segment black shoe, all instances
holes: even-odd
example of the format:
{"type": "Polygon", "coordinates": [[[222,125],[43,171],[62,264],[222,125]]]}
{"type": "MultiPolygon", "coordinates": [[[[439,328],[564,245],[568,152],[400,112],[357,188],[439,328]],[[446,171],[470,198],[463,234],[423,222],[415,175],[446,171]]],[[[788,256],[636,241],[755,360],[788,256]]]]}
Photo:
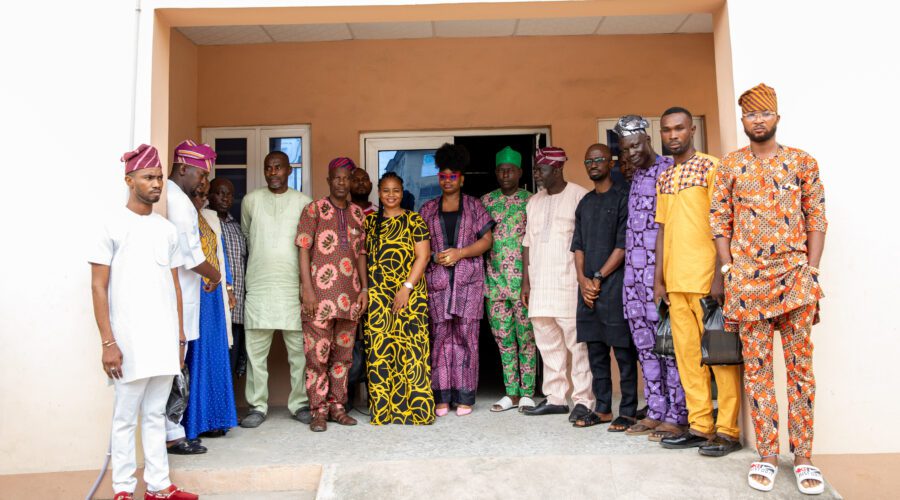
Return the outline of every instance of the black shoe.
{"type": "Polygon", "coordinates": [[[665,438],[660,441],[660,445],[664,448],[669,449],[683,449],[695,447],[699,447],[709,442],[709,440],[705,437],[695,435],[689,432],[686,432],[678,436],[665,438]]]}
{"type": "Polygon", "coordinates": [[[199,444],[193,443],[187,440],[183,440],[167,448],[168,453],[178,455],[188,455],[203,454],[207,452],[207,448],[199,444]]]}
{"type": "Polygon", "coordinates": [[[294,413],[293,418],[297,420],[302,423],[309,425],[312,420],[312,415],[309,406],[303,406],[294,413]]]}
{"type": "Polygon", "coordinates": [[[255,428],[262,424],[266,419],[266,414],[256,410],[251,410],[241,421],[239,425],[244,428],[255,428]]]}
{"type": "Polygon", "coordinates": [[[190,439],[186,439],[188,443],[194,445],[198,445],[202,444],[202,439],[198,438],[190,439]]]}
{"type": "Polygon", "coordinates": [[[546,398],[533,409],[526,409],[523,413],[524,415],[533,416],[537,416],[555,414],[565,414],[569,412],[569,408],[568,405],[559,405],[549,404],[546,398]]]}
{"type": "Polygon", "coordinates": [[[591,410],[585,406],[581,404],[577,404],[569,415],[568,420],[569,422],[573,423],[577,420],[586,416],[591,413],[591,410]]]}
{"type": "Polygon", "coordinates": [[[722,457],[732,452],[742,449],[741,443],[737,440],[730,439],[720,436],[716,436],[713,440],[709,441],[703,445],[699,447],[699,454],[701,455],[713,457],[722,457]]]}
{"type": "MultiPolygon", "coordinates": [[[[203,437],[210,438],[217,438],[225,436],[227,431],[222,429],[216,429],[209,431],[199,434],[203,437]]],[[[195,440],[199,443],[200,441],[199,439],[195,440]]]]}

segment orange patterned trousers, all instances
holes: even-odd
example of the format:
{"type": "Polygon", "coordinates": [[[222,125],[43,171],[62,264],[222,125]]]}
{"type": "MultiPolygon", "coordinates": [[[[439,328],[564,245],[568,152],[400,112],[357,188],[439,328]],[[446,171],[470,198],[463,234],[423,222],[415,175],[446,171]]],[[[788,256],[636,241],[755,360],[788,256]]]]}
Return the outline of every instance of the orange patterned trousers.
{"type": "Polygon", "coordinates": [[[809,304],[773,318],[751,322],[740,322],[740,331],[744,362],[744,380],[745,390],[750,398],[751,415],[754,425],[758,451],[761,457],[779,455],[778,420],[778,408],[774,386],[773,365],[773,342],[775,329],[780,331],[785,361],[789,409],[788,419],[791,450],[794,455],[807,458],[811,456],[813,436],[815,385],[812,363],[813,345],[810,336],[813,320],[817,312],[816,304],[809,304]]]}

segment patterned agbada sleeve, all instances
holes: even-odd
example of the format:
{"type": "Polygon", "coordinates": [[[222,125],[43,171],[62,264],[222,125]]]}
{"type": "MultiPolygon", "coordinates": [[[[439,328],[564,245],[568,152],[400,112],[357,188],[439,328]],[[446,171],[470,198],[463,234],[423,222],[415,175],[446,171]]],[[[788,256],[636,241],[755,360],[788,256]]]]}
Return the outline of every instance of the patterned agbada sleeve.
{"type": "Polygon", "coordinates": [[[316,208],[318,204],[314,202],[307,205],[302,212],[299,220],[297,234],[295,244],[299,247],[308,250],[312,248],[317,229],[318,217],[316,208]]]}
{"type": "Polygon", "coordinates": [[[825,213],[825,198],[824,187],[820,180],[817,161],[811,157],[808,157],[801,171],[801,206],[805,219],[807,231],[815,231],[826,232],[828,224],[825,213]]]}
{"type": "Polygon", "coordinates": [[[483,204],[478,198],[472,198],[472,205],[474,208],[474,227],[479,228],[476,235],[476,239],[479,239],[492,230],[495,225],[495,222],[489,213],[488,213],[483,204]]]}
{"type": "Polygon", "coordinates": [[[353,208],[355,209],[358,215],[359,219],[362,223],[361,228],[362,233],[359,238],[359,246],[358,253],[361,255],[366,255],[367,251],[365,243],[366,242],[367,226],[367,218],[363,211],[355,206],[353,208]]]}
{"type": "Polygon", "coordinates": [[[733,237],[734,208],[733,204],[732,191],[735,179],[734,173],[730,167],[726,162],[720,163],[715,176],[715,187],[713,193],[710,210],[710,224],[714,238],[724,237],[729,239],[733,237]]]}

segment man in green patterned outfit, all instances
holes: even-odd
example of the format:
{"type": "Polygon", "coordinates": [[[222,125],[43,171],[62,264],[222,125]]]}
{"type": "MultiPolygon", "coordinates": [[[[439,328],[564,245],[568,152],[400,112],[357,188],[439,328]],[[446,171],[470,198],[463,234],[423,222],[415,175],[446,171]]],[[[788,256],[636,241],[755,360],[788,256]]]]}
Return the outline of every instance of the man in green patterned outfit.
{"type": "Polygon", "coordinates": [[[482,196],[481,202],[496,224],[493,230],[493,245],[488,257],[489,261],[485,280],[489,322],[500,350],[506,395],[492,406],[491,411],[498,412],[518,407],[520,412],[535,406],[533,399],[535,382],[536,350],[533,329],[528,317],[528,312],[520,297],[523,269],[523,241],[526,223],[526,206],[531,193],[517,186],[521,177],[521,154],[508,146],[496,154],[496,175],[500,188],[482,196]]]}

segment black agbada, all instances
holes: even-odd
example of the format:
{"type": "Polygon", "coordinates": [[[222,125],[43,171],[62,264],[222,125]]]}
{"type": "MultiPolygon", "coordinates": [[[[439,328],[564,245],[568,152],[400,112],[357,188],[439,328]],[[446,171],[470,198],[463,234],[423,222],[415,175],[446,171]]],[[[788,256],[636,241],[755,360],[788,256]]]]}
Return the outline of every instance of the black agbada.
{"type": "MultiPolygon", "coordinates": [[[[628,202],[628,193],[620,184],[614,184],[606,193],[599,193],[592,190],[583,197],[576,209],[574,233],[570,251],[581,250],[584,254],[584,275],[590,279],[599,271],[616,248],[625,249],[628,202]]],[[[602,342],[612,347],[629,347],[634,343],[624,316],[623,292],[624,265],[618,268],[603,280],[600,294],[595,301],[593,309],[588,308],[583,301],[579,290],[577,313],[577,341],[582,342],[602,342]]]]}

